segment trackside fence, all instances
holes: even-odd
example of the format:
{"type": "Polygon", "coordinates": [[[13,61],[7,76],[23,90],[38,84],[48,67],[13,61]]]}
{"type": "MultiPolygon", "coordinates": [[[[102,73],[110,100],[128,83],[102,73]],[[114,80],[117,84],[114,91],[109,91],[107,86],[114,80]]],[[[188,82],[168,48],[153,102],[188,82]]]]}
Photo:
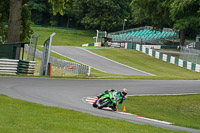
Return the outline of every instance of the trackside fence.
{"type": "Polygon", "coordinates": [[[180,54],[180,59],[181,59],[192,62],[196,64],[200,64],[200,50],[191,48],[183,47],[181,47],[180,54]]]}
{"type": "MultiPolygon", "coordinates": [[[[50,56],[49,61],[51,63],[57,67],[62,69],[66,71],[74,73],[76,75],[80,74],[89,76],[90,74],[90,68],[91,70],[90,66],[78,64],[79,63],[74,63],[69,61],[63,60],[50,56]]],[[[36,55],[36,57],[41,59],[42,57],[42,51],[36,50],[35,57],[36,55]]],[[[29,46],[26,45],[25,48],[26,52],[29,48],[29,46]]]]}

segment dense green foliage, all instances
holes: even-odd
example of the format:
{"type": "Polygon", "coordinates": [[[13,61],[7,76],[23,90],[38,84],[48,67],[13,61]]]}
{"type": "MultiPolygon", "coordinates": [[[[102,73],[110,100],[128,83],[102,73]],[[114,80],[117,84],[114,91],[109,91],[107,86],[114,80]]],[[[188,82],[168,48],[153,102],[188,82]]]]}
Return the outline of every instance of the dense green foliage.
{"type": "MultiPolygon", "coordinates": [[[[36,0],[23,0],[23,4],[28,2],[28,6],[32,14],[31,18],[34,23],[40,25],[62,26],[66,27],[75,28],[93,29],[112,31],[117,31],[121,30],[125,19],[127,19],[126,25],[125,29],[129,27],[133,28],[146,25],[154,26],[159,29],[165,27],[174,28],[181,31],[180,37],[183,45],[185,37],[184,34],[194,37],[199,33],[200,25],[200,0],[188,0],[186,1],[180,0],[122,0],[118,1],[114,0],[102,0],[104,1],[90,0],[83,1],[75,0],[36,0]]],[[[5,23],[7,21],[8,17],[9,2],[7,0],[3,0],[1,7],[0,23],[3,15],[5,23]]],[[[1,26],[4,30],[0,35],[5,34],[5,28],[1,26]]]]}
{"type": "Polygon", "coordinates": [[[145,24],[154,26],[158,28],[162,28],[166,26],[170,26],[172,22],[171,21],[169,17],[169,10],[170,2],[172,1],[166,0],[147,0],[149,1],[143,0],[132,0],[131,4],[132,10],[132,21],[137,24],[145,24]]]}
{"type": "Polygon", "coordinates": [[[50,4],[51,2],[53,9],[53,13],[55,16],[58,11],[61,15],[65,14],[63,12],[63,9],[65,9],[65,3],[69,0],[48,0],[50,4]]]}
{"type": "Polygon", "coordinates": [[[74,0],[73,5],[73,9],[75,13],[76,18],[79,18],[79,20],[88,30],[89,28],[96,29],[105,30],[118,29],[118,31],[120,26],[120,31],[123,24],[124,19],[125,19],[129,18],[130,14],[130,6],[129,8],[130,1],[128,0],[122,0],[118,1],[114,0],[105,0],[101,1],[97,0],[88,0],[86,1],[74,0]]]}
{"type": "Polygon", "coordinates": [[[8,19],[8,14],[9,10],[8,12],[9,7],[8,9],[9,5],[9,1],[5,0],[3,0],[0,5],[0,44],[5,43],[5,42],[7,38],[7,28],[3,22],[6,22],[8,19]]]}
{"type": "Polygon", "coordinates": [[[72,0],[67,2],[65,0],[61,0],[59,5],[59,2],[49,1],[53,6],[53,11],[46,7],[49,7],[49,3],[48,3],[44,0],[33,0],[28,3],[29,6],[33,15],[32,20],[37,24],[43,25],[62,26],[69,27],[82,28],[89,29],[110,30],[121,30],[123,24],[123,20],[125,19],[129,19],[130,15],[130,7],[129,5],[131,0],[116,1],[112,0],[96,1],[91,0],[85,1],[72,0]],[[43,21],[44,19],[48,21],[43,21]]]}
{"type": "Polygon", "coordinates": [[[174,24],[174,28],[180,30],[180,41],[181,45],[184,45],[185,39],[185,31],[187,34],[188,30],[191,35],[188,36],[194,35],[192,36],[196,36],[196,34],[199,34],[200,28],[200,0],[190,0],[186,1],[180,0],[175,0],[171,3],[170,8],[170,18],[173,20],[174,24]]]}
{"type": "MultiPolygon", "coordinates": [[[[36,25],[40,25],[49,26],[49,25],[54,26],[70,27],[76,27],[76,21],[71,9],[72,5],[72,1],[69,1],[64,4],[66,6],[60,11],[59,11],[55,9],[53,11],[51,4],[46,0],[32,0],[28,2],[28,5],[30,9],[32,14],[31,19],[36,25]],[[61,13],[56,13],[59,12],[61,13]]],[[[54,8],[59,5],[55,5],[53,6],[54,8]]]]}
{"type": "Polygon", "coordinates": [[[36,0],[32,0],[28,2],[28,6],[31,11],[31,19],[34,23],[35,24],[44,24],[49,23],[46,21],[50,21],[49,18],[50,16],[48,14],[52,13],[50,6],[47,0],[39,0],[41,1],[36,0]]]}
{"type": "Polygon", "coordinates": [[[132,0],[131,5],[133,13],[133,19],[135,23],[142,23],[151,24],[158,27],[170,26],[170,25],[174,24],[174,28],[178,29],[195,28],[199,27],[200,23],[199,24],[199,19],[200,1],[198,0],[190,0],[186,1],[182,0],[151,0],[147,1],[141,0],[132,0]]]}
{"type": "Polygon", "coordinates": [[[31,13],[29,9],[28,10],[28,5],[26,4],[24,4],[22,10],[22,17],[21,26],[20,41],[27,42],[28,40],[28,43],[31,35],[32,33],[33,35],[33,31],[31,27],[32,22],[31,19],[31,13]]]}
{"type": "Polygon", "coordinates": [[[7,38],[7,28],[4,24],[0,23],[0,44],[4,44],[6,42],[7,38]]]}
{"type": "Polygon", "coordinates": [[[118,120],[106,118],[99,117],[88,114],[70,110],[53,107],[49,107],[41,105],[20,100],[9,98],[10,97],[0,95],[0,132],[5,133],[11,132],[14,133],[25,133],[29,132],[46,133],[54,133],[52,132],[61,133],[87,133],[91,132],[100,133],[104,132],[123,133],[121,132],[130,133],[151,133],[160,132],[164,133],[167,132],[174,133],[179,131],[174,131],[151,126],[147,125],[140,125],[132,123],[122,120],[118,120]]]}
{"type": "Polygon", "coordinates": [[[189,28],[193,29],[197,31],[199,31],[200,27],[200,0],[190,0],[186,1],[182,0],[175,0],[171,3],[170,8],[170,17],[174,22],[174,28],[179,29],[185,29],[189,28]]]}
{"type": "Polygon", "coordinates": [[[0,22],[5,21],[7,21],[8,17],[9,9],[8,11],[9,7],[9,1],[7,0],[3,0],[2,2],[1,0],[0,9],[0,22]]]}

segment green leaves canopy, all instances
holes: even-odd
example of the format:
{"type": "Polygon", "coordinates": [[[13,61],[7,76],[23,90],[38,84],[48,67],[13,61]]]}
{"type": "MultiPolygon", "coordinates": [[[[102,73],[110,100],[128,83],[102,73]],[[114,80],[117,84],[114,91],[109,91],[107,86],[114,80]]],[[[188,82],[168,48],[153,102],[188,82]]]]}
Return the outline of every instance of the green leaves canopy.
{"type": "Polygon", "coordinates": [[[200,24],[200,0],[175,0],[171,3],[170,8],[170,17],[174,22],[174,28],[179,29],[185,29],[190,28],[195,29],[199,28],[200,24]]]}
{"type": "Polygon", "coordinates": [[[128,0],[118,0],[120,1],[112,0],[100,0],[102,1],[96,0],[88,0],[82,1],[78,0],[74,0],[73,4],[73,8],[76,18],[79,18],[80,21],[79,22],[85,26],[85,28],[89,29],[90,28],[97,28],[101,30],[108,30],[118,28],[122,26],[125,18],[129,18],[130,7],[129,6],[130,1],[128,0]]]}
{"type": "Polygon", "coordinates": [[[200,0],[132,0],[131,4],[133,15],[133,20],[134,22],[139,24],[140,23],[152,25],[157,27],[170,26],[168,27],[174,26],[174,28],[179,29],[196,28],[200,26],[200,0]]]}
{"type": "Polygon", "coordinates": [[[31,20],[31,13],[29,9],[28,10],[28,5],[26,4],[24,4],[22,9],[22,13],[21,16],[22,14],[21,24],[20,37],[20,41],[26,42],[27,40],[28,42],[31,35],[32,33],[33,35],[33,30],[31,28],[32,21],[31,20]]]}
{"type": "Polygon", "coordinates": [[[151,25],[159,28],[164,26],[172,24],[171,23],[171,21],[169,17],[169,9],[171,0],[132,0],[131,4],[132,11],[133,23],[146,25],[151,25]]]}
{"type": "Polygon", "coordinates": [[[9,4],[9,1],[7,0],[3,0],[2,2],[1,0],[0,9],[0,44],[5,43],[5,42],[7,38],[7,27],[2,23],[5,22],[8,20],[9,4]]]}
{"type": "Polygon", "coordinates": [[[53,13],[55,16],[57,12],[58,13],[59,12],[62,16],[63,14],[63,9],[65,9],[65,5],[67,1],[68,3],[68,0],[48,0],[48,2],[52,4],[53,9],[53,13]]]}
{"type": "Polygon", "coordinates": [[[46,5],[46,1],[44,0],[39,0],[41,1],[35,0],[30,0],[32,1],[28,2],[28,7],[32,10],[37,10],[38,12],[42,12],[41,13],[46,11],[48,7],[46,5]]]}

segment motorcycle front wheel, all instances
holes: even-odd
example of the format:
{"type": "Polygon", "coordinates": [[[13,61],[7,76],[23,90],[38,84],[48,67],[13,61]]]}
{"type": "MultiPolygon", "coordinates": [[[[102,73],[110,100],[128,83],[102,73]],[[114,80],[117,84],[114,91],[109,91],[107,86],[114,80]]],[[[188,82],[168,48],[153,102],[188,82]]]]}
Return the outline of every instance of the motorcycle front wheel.
{"type": "Polygon", "coordinates": [[[106,101],[104,101],[108,98],[101,98],[97,100],[96,105],[97,103],[97,108],[100,109],[104,108],[102,107],[107,107],[107,106],[110,102],[110,100],[106,101]]]}
{"type": "Polygon", "coordinates": [[[98,100],[97,100],[93,103],[93,107],[97,108],[98,107],[96,103],[97,103],[98,100]]]}

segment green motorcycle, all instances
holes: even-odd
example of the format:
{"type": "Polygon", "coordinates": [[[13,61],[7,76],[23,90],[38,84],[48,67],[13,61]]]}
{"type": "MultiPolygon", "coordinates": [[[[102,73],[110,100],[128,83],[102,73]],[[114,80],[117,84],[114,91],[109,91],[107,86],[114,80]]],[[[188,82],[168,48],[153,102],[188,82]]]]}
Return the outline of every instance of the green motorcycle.
{"type": "Polygon", "coordinates": [[[116,93],[118,92],[116,91],[112,92],[108,92],[108,94],[105,94],[98,99],[93,103],[93,107],[100,109],[102,109],[104,107],[112,107],[114,103],[115,104],[117,105],[119,100],[120,100],[120,96],[116,93]]]}

